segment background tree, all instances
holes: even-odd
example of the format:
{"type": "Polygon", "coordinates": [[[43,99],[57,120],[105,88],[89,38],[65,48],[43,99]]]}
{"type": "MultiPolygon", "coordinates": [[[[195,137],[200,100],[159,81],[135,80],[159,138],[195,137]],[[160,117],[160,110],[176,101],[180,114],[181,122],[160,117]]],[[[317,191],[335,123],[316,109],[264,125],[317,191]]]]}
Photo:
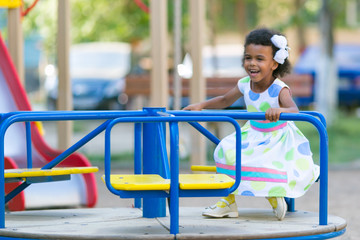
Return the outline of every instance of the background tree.
{"type": "MultiPolygon", "coordinates": [[[[267,26],[283,31],[296,27],[298,33],[296,39],[300,41],[298,49],[302,50],[306,44],[307,35],[305,29],[309,26],[315,26],[318,21],[321,4],[320,0],[276,0],[272,1],[262,0],[208,0],[207,5],[209,29],[207,39],[216,39],[218,35],[229,32],[240,34],[239,42],[247,31],[257,26],[267,26]]],[[[71,0],[72,43],[92,41],[122,41],[134,43],[149,38],[149,14],[145,12],[132,0],[71,0]]],[[[57,0],[40,0],[36,6],[23,20],[25,37],[36,32],[44,38],[44,47],[51,57],[54,53],[56,30],[56,14],[57,0]]],[[[329,3],[334,11],[334,27],[346,27],[346,11],[344,1],[330,0],[329,3]]],[[[185,47],[188,40],[188,29],[189,24],[188,7],[188,1],[182,1],[182,23],[183,29],[182,42],[185,47]]],[[[168,16],[169,34],[173,28],[173,17],[168,16]]],[[[173,1],[169,1],[169,14],[172,14],[173,1]]],[[[145,5],[149,4],[149,0],[142,0],[145,5]]]]}
{"type": "MultiPolygon", "coordinates": [[[[121,41],[134,43],[149,36],[149,15],[143,11],[135,4],[133,0],[124,0],[120,1],[112,0],[73,0],[71,3],[71,20],[72,26],[71,31],[72,43],[99,41],[121,41]]],[[[56,14],[57,1],[51,0],[41,0],[23,21],[24,31],[26,36],[36,33],[42,36],[44,40],[44,49],[50,57],[54,56],[56,33],[57,35],[56,14]]]]}

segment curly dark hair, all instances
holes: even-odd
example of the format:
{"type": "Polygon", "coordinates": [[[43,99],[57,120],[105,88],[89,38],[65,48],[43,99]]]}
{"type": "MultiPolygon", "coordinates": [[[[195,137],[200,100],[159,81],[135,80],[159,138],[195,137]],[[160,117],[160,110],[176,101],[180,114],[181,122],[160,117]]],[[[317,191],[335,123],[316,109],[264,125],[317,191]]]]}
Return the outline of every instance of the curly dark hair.
{"type": "MultiPolygon", "coordinates": [[[[275,56],[275,53],[280,49],[274,45],[271,40],[271,37],[276,34],[284,36],[284,35],[277,31],[265,28],[261,28],[252,31],[247,35],[245,40],[244,49],[249,45],[251,44],[267,46],[271,46],[273,50],[273,56],[275,56]]],[[[273,71],[273,75],[275,78],[284,76],[287,74],[291,73],[292,66],[287,58],[283,64],[279,64],[277,68],[273,71]]],[[[243,64],[244,62],[244,57],[243,59],[243,64]]]]}

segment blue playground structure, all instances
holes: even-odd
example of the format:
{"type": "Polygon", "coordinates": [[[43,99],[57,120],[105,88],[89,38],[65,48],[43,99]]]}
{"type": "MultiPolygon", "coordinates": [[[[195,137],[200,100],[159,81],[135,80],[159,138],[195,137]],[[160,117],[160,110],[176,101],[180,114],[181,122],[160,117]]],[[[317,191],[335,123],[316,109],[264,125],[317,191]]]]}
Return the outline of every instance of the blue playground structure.
{"type": "MultiPolygon", "coordinates": [[[[182,217],[179,205],[179,199],[183,197],[198,197],[225,196],[235,190],[241,182],[241,154],[236,154],[236,176],[235,180],[221,174],[180,174],[179,165],[179,135],[178,124],[183,122],[188,123],[217,145],[219,139],[202,126],[198,122],[227,122],[233,125],[237,133],[237,153],[241,153],[241,129],[236,120],[265,120],[265,113],[250,113],[242,111],[203,111],[199,112],[179,111],[167,111],[163,108],[145,108],[140,111],[62,111],[32,112],[22,111],[6,113],[1,115],[0,130],[0,159],[4,159],[4,137],[7,129],[14,123],[25,122],[27,127],[31,128],[30,122],[39,121],[80,121],[100,119],[105,120],[102,124],[57,157],[42,167],[40,171],[51,169],[103,131],[105,131],[105,149],[104,158],[105,173],[102,178],[110,192],[124,198],[135,198],[135,208],[142,208],[142,217],[146,219],[157,219],[166,218],[166,199],[169,207],[169,234],[175,236],[186,236],[188,228],[184,227],[186,223],[178,224],[182,217]],[[116,124],[129,123],[134,123],[134,174],[112,174],[111,159],[111,130],[116,124]],[[170,151],[169,158],[166,146],[166,133],[167,125],[169,125],[170,151]]],[[[345,232],[346,224],[343,220],[339,222],[333,220],[329,223],[328,207],[327,203],[328,193],[328,139],[325,121],[321,114],[314,112],[303,112],[296,114],[281,114],[281,120],[290,121],[305,121],[311,123],[318,130],[320,139],[320,186],[318,222],[311,226],[311,231],[306,230],[296,227],[292,230],[284,233],[281,227],[272,229],[273,239],[326,239],[338,236],[345,232]]],[[[5,205],[1,204],[0,209],[0,235],[14,231],[12,225],[21,219],[21,215],[5,215],[5,205]]],[[[259,229],[247,229],[247,234],[252,234],[253,239],[266,239],[259,229]]],[[[1,191],[4,191],[5,180],[8,173],[4,169],[2,160],[0,180],[1,191]]],[[[300,213],[300,211],[295,211],[294,200],[288,198],[289,212],[300,213]]],[[[304,226],[314,220],[299,218],[299,226],[304,226]]],[[[287,223],[292,226],[297,225],[292,221],[286,219],[282,222],[276,221],[284,227],[287,223]]],[[[36,183],[36,181],[27,180],[28,176],[22,176],[25,185],[36,183]]],[[[32,161],[29,147],[27,153],[29,166],[32,161]]],[[[50,235],[45,238],[39,233],[37,239],[49,239],[50,235]]],[[[7,196],[0,195],[1,201],[5,202],[7,196]]],[[[27,142],[31,141],[31,137],[27,134],[26,138],[27,142]]],[[[191,226],[196,229],[196,224],[191,226]]],[[[235,230],[240,226],[234,226],[235,230]]],[[[227,220],[222,218],[221,222],[227,220]]],[[[90,218],[90,213],[86,219],[90,218]]],[[[120,239],[121,233],[118,233],[120,239]]]]}

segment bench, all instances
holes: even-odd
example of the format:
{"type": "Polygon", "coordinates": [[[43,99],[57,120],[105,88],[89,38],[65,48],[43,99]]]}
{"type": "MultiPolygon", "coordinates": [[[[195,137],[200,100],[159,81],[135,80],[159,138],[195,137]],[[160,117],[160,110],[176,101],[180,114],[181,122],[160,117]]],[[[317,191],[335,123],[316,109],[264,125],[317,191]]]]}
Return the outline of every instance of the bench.
{"type": "MultiPolygon", "coordinates": [[[[293,97],[298,98],[311,97],[313,92],[313,79],[311,75],[307,74],[290,74],[281,79],[290,87],[293,97]]],[[[126,83],[125,92],[129,98],[130,102],[139,97],[143,97],[148,98],[150,95],[150,75],[144,75],[130,75],[126,77],[126,83]]],[[[206,93],[207,97],[213,97],[225,94],[227,92],[235,86],[240,77],[229,77],[225,78],[213,77],[211,78],[206,78],[206,93]]],[[[182,91],[181,93],[183,97],[189,97],[190,93],[190,79],[182,79],[182,91]]],[[[169,95],[172,96],[174,95],[173,84],[173,78],[169,76],[169,95]]],[[[141,103],[137,105],[142,105],[141,103]]]]}
{"type": "Polygon", "coordinates": [[[293,97],[308,97],[312,96],[313,90],[313,79],[312,75],[306,74],[290,74],[281,79],[290,87],[293,97]]]}
{"type": "MultiPolygon", "coordinates": [[[[126,82],[125,93],[130,97],[139,95],[150,96],[150,75],[130,75],[126,77],[126,82]]],[[[207,96],[215,96],[220,95],[225,93],[235,86],[239,78],[206,78],[206,86],[207,96]]],[[[182,96],[190,96],[190,79],[182,79],[182,96]]],[[[169,94],[173,96],[173,78],[169,76],[169,94]]]]}

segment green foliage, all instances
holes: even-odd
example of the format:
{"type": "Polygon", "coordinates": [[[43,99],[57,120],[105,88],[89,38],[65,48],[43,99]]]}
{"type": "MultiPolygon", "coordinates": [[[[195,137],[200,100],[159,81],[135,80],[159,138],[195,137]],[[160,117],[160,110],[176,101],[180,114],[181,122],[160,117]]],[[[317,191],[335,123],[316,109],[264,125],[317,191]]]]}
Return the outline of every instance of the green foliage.
{"type": "Polygon", "coordinates": [[[56,42],[57,24],[56,20],[57,12],[57,1],[49,0],[43,0],[39,1],[35,8],[24,18],[22,22],[24,33],[25,38],[30,36],[34,34],[40,35],[44,39],[43,44],[43,49],[45,49],[47,55],[54,56],[56,49],[56,42]]]}
{"type": "Polygon", "coordinates": [[[72,30],[73,42],[102,41],[120,41],[131,42],[143,39],[149,35],[149,14],[143,11],[131,0],[124,0],[120,1],[114,0],[110,1],[88,0],[76,0],[72,2],[72,30]]]}
{"type": "MultiPolygon", "coordinates": [[[[111,159],[112,165],[116,167],[129,168],[133,168],[134,164],[134,154],[131,152],[123,152],[121,153],[113,154],[111,155],[111,159]]],[[[92,164],[93,165],[101,167],[104,166],[104,155],[102,154],[90,154],[82,153],[85,154],[92,164]]]]}
{"type": "MultiPolygon", "coordinates": [[[[95,41],[120,41],[131,42],[141,40],[149,36],[149,15],[143,11],[135,4],[133,0],[71,0],[71,35],[73,43],[95,41]]],[[[44,41],[44,48],[49,56],[54,56],[56,49],[57,21],[57,1],[51,0],[41,0],[36,6],[24,19],[23,24],[24,31],[26,36],[36,33],[43,37],[44,41]]]]}
{"type": "Polygon", "coordinates": [[[287,19],[287,20],[277,24],[276,28],[280,31],[283,31],[288,28],[295,26],[299,26],[312,25],[317,23],[320,5],[318,0],[312,1],[314,0],[309,0],[311,1],[305,1],[301,8],[295,9],[294,8],[294,13],[289,15],[287,19]]]}
{"type": "MultiPolygon", "coordinates": [[[[211,30],[212,34],[220,34],[224,32],[238,32],[243,33],[258,26],[265,26],[275,28],[282,31],[295,26],[304,26],[317,23],[321,6],[321,0],[276,0],[272,1],[264,0],[206,0],[207,18],[207,24],[211,30]],[[295,1],[300,2],[300,7],[295,7],[295,1]]],[[[139,8],[133,0],[71,0],[71,35],[73,43],[93,41],[116,41],[135,42],[143,40],[149,37],[149,25],[150,15],[139,8]]],[[[57,21],[57,7],[58,1],[52,0],[41,0],[36,6],[23,20],[23,26],[26,37],[35,33],[43,37],[46,54],[54,57],[56,49],[57,21]]],[[[334,15],[335,25],[341,27],[345,26],[345,5],[343,1],[337,0],[329,0],[334,15]]],[[[182,43],[188,42],[189,34],[188,28],[190,24],[189,11],[189,0],[182,0],[182,24],[183,28],[182,43]]],[[[174,5],[173,1],[168,1],[168,25],[170,34],[173,28],[174,5]]],[[[146,5],[150,5],[150,0],[142,0],[146,5]]],[[[210,38],[216,37],[210,34],[210,38]]]]}

